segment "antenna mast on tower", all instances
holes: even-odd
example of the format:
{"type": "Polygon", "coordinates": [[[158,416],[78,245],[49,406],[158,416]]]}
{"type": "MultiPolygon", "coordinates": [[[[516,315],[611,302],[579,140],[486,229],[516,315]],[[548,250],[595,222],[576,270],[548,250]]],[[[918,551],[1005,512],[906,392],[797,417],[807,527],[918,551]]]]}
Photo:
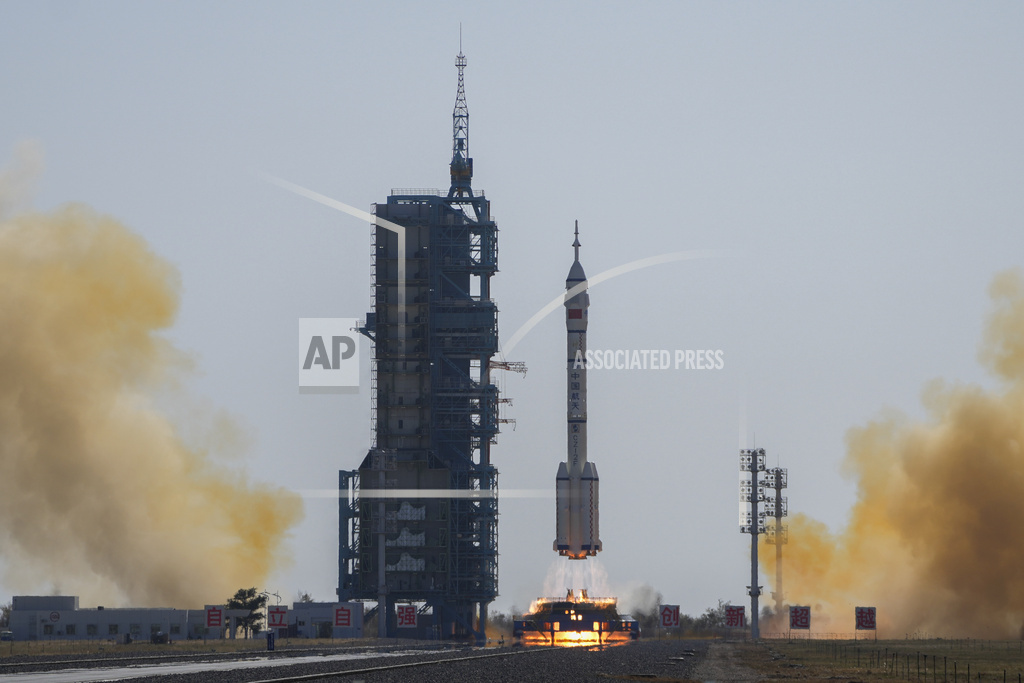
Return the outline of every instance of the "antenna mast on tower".
{"type": "Polygon", "coordinates": [[[471,188],[472,170],[472,160],[469,156],[469,114],[465,96],[464,81],[464,71],[467,61],[462,51],[461,42],[461,26],[460,28],[460,51],[456,59],[456,66],[458,70],[458,87],[457,96],[453,113],[453,152],[450,166],[451,184],[448,196],[453,197],[474,196],[471,188]]]}

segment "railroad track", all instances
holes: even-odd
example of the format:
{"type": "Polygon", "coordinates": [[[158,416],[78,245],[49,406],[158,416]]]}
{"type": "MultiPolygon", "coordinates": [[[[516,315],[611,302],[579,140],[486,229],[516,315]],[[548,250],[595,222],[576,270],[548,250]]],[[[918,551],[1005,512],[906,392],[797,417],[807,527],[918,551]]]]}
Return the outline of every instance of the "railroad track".
{"type": "Polygon", "coordinates": [[[421,668],[437,665],[468,662],[479,660],[524,656],[532,653],[550,650],[552,648],[533,648],[529,649],[519,649],[497,653],[452,657],[361,668],[301,675],[258,680],[250,683],[288,683],[321,680],[341,676],[348,676],[372,674],[395,670],[421,668]]]}
{"type": "MultiPolygon", "coordinates": [[[[95,668],[124,663],[136,664],[158,662],[221,660],[264,658],[284,659],[305,655],[330,655],[351,652],[392,652],[406,649],[393,644],[383,645],[371,645],[362,644],[351,646],[308,648],[283,648],[270,652],[261,649],[227,652],[208,651],[204,652],[153,654],[127,654],[111,657],[82,657],[75,659],[34,659],[26,661],[10,662],[0,659],[0,673],[29,668],[49,669],[54,668],[68,668],[81,666],[95,668]]],[[[439,647],[436,651],[443,651],[451,648],[439,647]]]]}
{"type": "Polygon", "coordinates": [[[456,681],[527,681],[545,683],[589,683],[597,678],[631,680],[653,676],[668,680],[688,680],[697,663],[707,654],[707,641],[655,640],[640,639],[616,647],[467,649],[462,646],[457,650],[416,641],[399,645],[326,648],[221,654],[208,652],[160,658],[149,653],[136,657],[33,661],[34,668],[0,666],[0,681],[58,681],[68,683],[150,680],[171,683],[286,683],[304,681],[339,681],[377,683],[412,680],[422,683],[452,683],[456,681]]]}

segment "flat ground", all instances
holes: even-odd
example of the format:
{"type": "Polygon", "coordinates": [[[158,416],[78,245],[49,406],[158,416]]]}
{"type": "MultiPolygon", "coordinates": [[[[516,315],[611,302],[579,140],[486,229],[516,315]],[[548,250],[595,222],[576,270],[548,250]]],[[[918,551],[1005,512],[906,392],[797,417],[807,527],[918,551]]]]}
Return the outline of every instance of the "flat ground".
{"type": "Polygon", "coordinates": [[[934,639],[877,641],[817,640],[763,640],[756,643],[741,641],[662,639],[647,639],[603,650],[494,647],[483,650],[452,644],[439,649],[437,643],[361,641],[282,641],[269,659],[263,643],[256,641],[204,643],[197,641],[160,646],[69,643],[1,644],[0,680],[12,675],[108,667],[160,666],[166,683],[192,683],[209,680],[237,683],[300,675],[319,675],[334,680],[358,679],[368,683],[416,680],[423,683],[461,681],[529,681],[571,683],[579,681],[646,680],[664,683],[785,681],[859,683],[891,683],[898,681],[935,683],[1024,683],[1024,642],[934,639]],[[249,661],[248,670],[231,670],[230,661],[249,661]],[[178,664],[191,664],[191,673],[183,673],[178,664]],[[281,667],[270,670],[271,659],[281,667]]]}
{"type": "MultiPolygon", "coordinates": [[[[763,640],[756,644],[746,643],[726,645],[731,650],[734,661],[756,675],[757,680],[841,681],[871,683],[899,680],[927,683],[1020,683],[1024,677],[1024,641],[985,641],[970,639],[909,639],[876,641],[868,640],[763,640]]],[[[730,678],[726,680],[756,680],[745,678],[730,678]]],[[[707,675],[702,680],[716,680],[707,675]]]]}

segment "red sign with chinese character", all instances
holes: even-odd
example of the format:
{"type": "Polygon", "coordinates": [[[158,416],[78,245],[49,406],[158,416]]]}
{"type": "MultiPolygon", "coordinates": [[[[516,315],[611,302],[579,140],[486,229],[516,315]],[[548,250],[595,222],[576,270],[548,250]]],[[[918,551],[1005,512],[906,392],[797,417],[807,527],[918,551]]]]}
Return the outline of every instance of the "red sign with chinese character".
{"type": "Polygon", "coordinates": [[[659,605],[660,625],[664,628],[679,628],[679,605],[659,605]]]}
{"type": "Polygon", "coordinates": [[[348,628],[352,626],[352,611],[350,607],[342,605],[335,608],[334,615],[334,626],[337,627],[348,628]]]}
{"type": "Polygon", "coordinates": [[[729,628],[743,628],[746,626],[745,621],[745,608],[742,606],[737,606],[727,605],[725,608],[725,625],[729,628]]]}
{"type": "Polygon", "coordinates": [[[810,606],[790,606],[790,629],[810,629],[811,615],[811,610],[810,606]]]}
{"type": "Polygon", "coordinates": [[[268,608],[268,628],[287,628],[287,607],[283,606],[273,606],[268,608]]]}
{"type": "Polygon", "coordinates": [[[216,607],[211,607],[206,610],[206,626],[209,628],[219,628],[223,626],[223,610],[216,607]]]}
{"type": "Polygon", "coordinates": [[[856,627],[857,630],[876,630],[876,607],[855,607],[856,627]]]}
{"type": "Polygon", "coordinates": [[[397,627],[402,628],[415,628],[417,624],[417,613],[416,606],[412,604],[400,604],[396,606],[397,612],[397,627]]]}

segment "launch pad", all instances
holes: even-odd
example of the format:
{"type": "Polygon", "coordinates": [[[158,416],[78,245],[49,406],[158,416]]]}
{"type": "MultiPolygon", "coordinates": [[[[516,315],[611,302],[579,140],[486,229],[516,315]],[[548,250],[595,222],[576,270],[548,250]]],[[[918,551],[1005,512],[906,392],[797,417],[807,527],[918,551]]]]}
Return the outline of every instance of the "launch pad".
{"type": "Polygon", "coordinates": [[[619,615],[617,608],[617,597],[590,598],[585,588],[578,591],[569,589],[565,598],[538,598],[529,612],[513,622],[513,640],[516,645],[535,646],[539,645],[569,647],[610,645],[621,644],[640,638],[640,624],[629,615],[619,615]]]}

